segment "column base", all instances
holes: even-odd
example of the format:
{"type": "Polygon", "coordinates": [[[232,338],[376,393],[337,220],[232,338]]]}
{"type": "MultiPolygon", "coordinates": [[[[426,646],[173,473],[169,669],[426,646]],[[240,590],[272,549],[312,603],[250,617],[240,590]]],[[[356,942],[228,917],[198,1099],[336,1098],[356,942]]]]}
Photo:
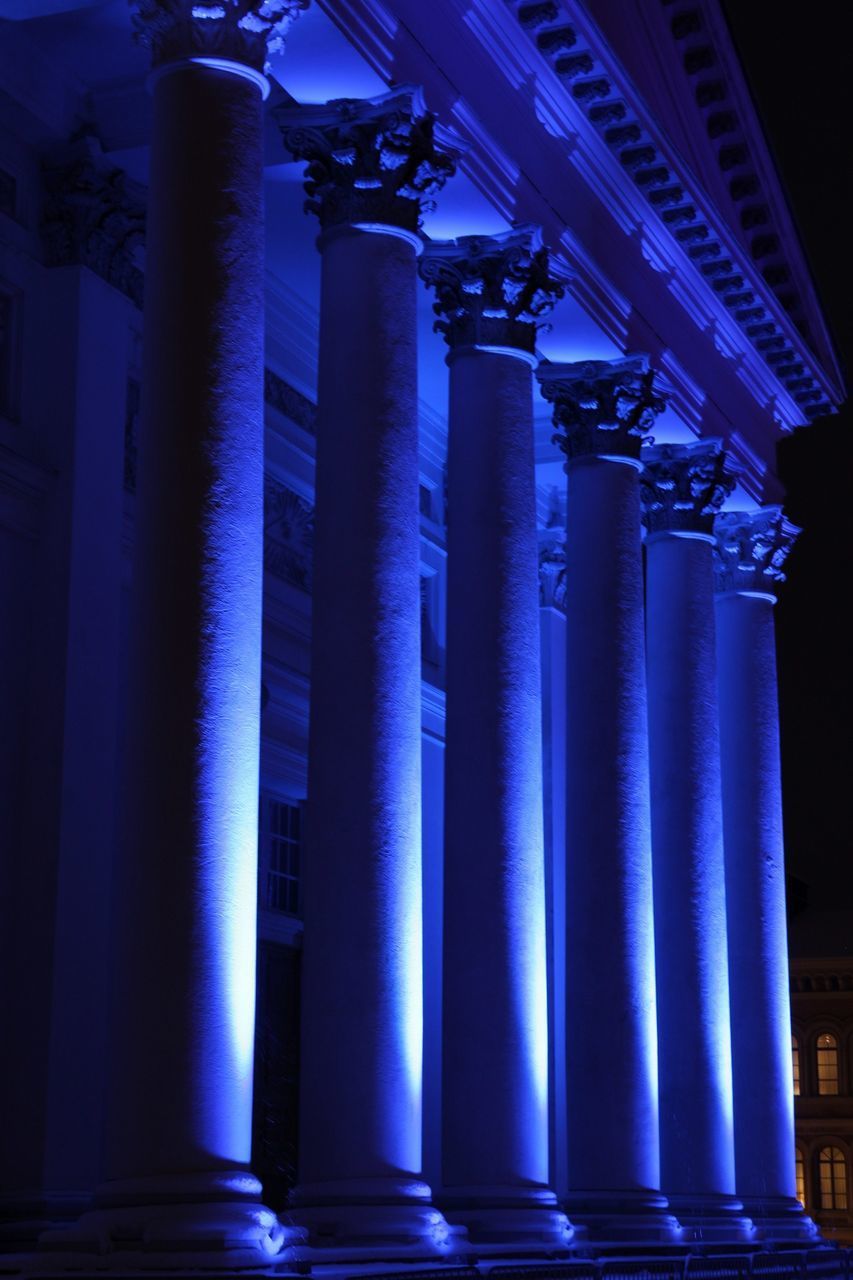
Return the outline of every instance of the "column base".
{"type": "Polygon", "coordinates": [[[556,1253],[567,1253],[576,1240],[573,1226],[558,1206],[554,1193],[547,1189],[498,1186],[446,1188],[440,1198],[440,1206],[448,1223],[465,1228],[471,1244],[475,1246],[499,1246],[501,1251],[552,1256],[556,1253]]]}
{"type": "Polygon", "coordinates": [[[744,1246],[759,1247],[760,1242],[752,1220],[746,1215],[742,1202],[732,1196],[711,1193],[700,1195],[668,1193],[667,1198],[670,1209],[676,1217],[682,1230],[682,1238],[684,1242],[737,1247],[744,1246]]]}
{"type": "Polygon", "coordinates": [[[306,1233],[282,1225],[272,1211],[260,1202],[261,1184],[250,1172],[238,1171],[176,1175],[105,1182],[97,1191],[94,1208],[83,1214],[73,1226],[45,1232],[39,1240],[31,1271],[140,1271],[195,1272],[202,1270],[229,1272],[239,1269],[269,1267],[272,1261],[299,1264],[306,1233]]]}
{"type": "Polygon", "coordinates": [[[72,1225],[91,1207],[92,1197],[75,1194],[62,1195],[34,1193],[30,1195],[0,1195],[0,1254],[25,1253],[35,1249],[40,1236],[47,1230],[58,1230],[72,1225]]]}
{"type": "Polygon", "coordinates": [[[306,1233],[310,1262],[315,1263],[330,1261],[448,1259],[464,1253],[464,1230],[450,1225],[431,1201],[431,1190],[426,1184],[415,1180],[378,1178],[298,1185],[291,1194],[288,1210],[281,1216],[281,1222],[301,1229],[306,1233]]]}
{"type": "Polygon", "coordinates": [[[681,1245],[685,1243],[679,1222],[669,1211],[669,1203],[664,1195],[651,1191],[586,1191],[572,1190],[565,1198],[562,1205],[576,1231],[580,1227],[585,1229],[584,1246],[596,1250],[617,1246],[636,1245],[640,1247],[681,1245]]]}
{"type": "Polygon", "coordinates": [[[757,1240],[775,1245],[789,1244],[799,1247],[811,1245],[819,1246],[825,1243],[817,1226],[805,1211],[800,1201],[794,1198],[782,1196],[761,1198],[753,1198],[746,1196],[743,1201],[745,1210],[755,1224],[757,1240]]]}

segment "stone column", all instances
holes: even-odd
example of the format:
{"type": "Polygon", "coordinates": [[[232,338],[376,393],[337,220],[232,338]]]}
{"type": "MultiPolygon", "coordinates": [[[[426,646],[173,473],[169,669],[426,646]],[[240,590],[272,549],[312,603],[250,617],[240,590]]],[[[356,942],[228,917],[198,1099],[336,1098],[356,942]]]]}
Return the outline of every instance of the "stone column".
{"type": "Polygon", "coordinates": [[[639,479],[639,442],[663,404],[653,391],[644,357],[608,362],[541,366],[538,374],[544,396],[553,403],[558,442],[567,456],[568,487],[566,548],[567,740],[566,815],[566,1115],[569,1187],[566,1208],[573,1221],[588,1225],[592,1240],[669,1240],[679,1234],[659,1188],[656,1018],[639,479]]]}
{"type": "Polygon", "coordinates": [[[658,1018],[661,1186],[687,1235],[697,1239],[748,1240],[753,1233],[735,1197],[731,1049],[714,609],[713,517],[734,486],[719,440],[685,445],[650,445],[641,450],[643,517],[647,532],[647,648],[653,869],[658,1018]]]}
{"type": "Polygon", "coordinates": [[[573,1235],[548,1185],[548,1055],[537,534],[532,395],[536,322],[564,291],[550,275],[538,227],[522,227],[501,235],[427,244],[420,275],[436,290],[436,326],[449,345],[448,538],[442,1132],[442,1205],[450,1221],[464,1223],[472,1240],[536,1249],[564,1247],[573,1235]]]}
{"type": "Polygon", "coordinates": [[[796,1200],[793,1095],[777,687],[773,607],[783,574],[780,568],[798,532],[776,506],[755,511],[722,513],[715,520],[719,700],[731,1007],[737,1193],[762,1234],[769,1239],[798,1240],[813,1238],[817,1231],[796,1200]]]}
{"type": "Polygon", "coordinates": [[[121,1242],[122,1265],[165,1265],[150,1255],[177,1253],[198,1267],[210,1253],[218,1266],[256,1266],[280,1249],[284,1234],[272,1212],[259,1204],[260,1184],[250,1171],[255,981],[256,868],[261,636],[263,430],[263,101],[268,88],[263,72],[268,40],[278,41],[304,0],[223,5],[187,0],[139,0],[134,22],[153,52],[153,112],[146,263],[142,408],[131,620],[123,833],[113,910],[114,942],[109,1102],[100,1213],[81,1223],[80,1232],[97,1232],[102,1250],[121,1242]]]}
{"type": "Polygon", "coordinates": [[[311,1228],[313,1242],[401,1251],[443,1248],[448,1229],[421,1177],[423,979],[422,975],[420,618],[416,342],[416,296],[421,200],[440,188],[455,166],[416,90],[404,87],[374,99],[283,110],[277,115],[288,151],[307,162],[308,207],[319,216],[322,260],[305,915],[299,1184],[292,1201],[293,1217],[311,1228]]]}

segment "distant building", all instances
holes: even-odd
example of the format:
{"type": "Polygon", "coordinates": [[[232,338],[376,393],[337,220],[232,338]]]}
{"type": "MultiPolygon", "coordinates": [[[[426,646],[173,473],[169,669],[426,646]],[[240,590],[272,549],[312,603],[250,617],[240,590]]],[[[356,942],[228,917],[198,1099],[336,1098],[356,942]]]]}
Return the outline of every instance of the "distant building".
{"type": "Polygon", "coordinates": [[[853,1017],[853,956],[849,953],[853,937],[849,911],[811,911],[805,907],[792,918],[791,1001],[798,1196],[825,1236],[847,1243],[853,1241],[853,1017]]]}

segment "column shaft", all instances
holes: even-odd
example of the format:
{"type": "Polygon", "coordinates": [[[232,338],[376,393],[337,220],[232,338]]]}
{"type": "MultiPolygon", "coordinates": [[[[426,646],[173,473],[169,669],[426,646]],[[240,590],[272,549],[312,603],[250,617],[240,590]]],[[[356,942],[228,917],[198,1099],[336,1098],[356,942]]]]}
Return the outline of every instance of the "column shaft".
{"type": "Polygon", "coordinates": [[[649,1190],[659,1187],[657,1073],[647,730],[639,487],[636,466],[628,461],[586,457],[569,462],[566,551],[567,617],[566,960],[568,974],[566,1020],[569,1211],[580,1217],[586,1203],[594,1213],[601,1199],[629,1211],[631,1201],[655,1200],[649,1190]]]}
{"type": "Polygon", "coordinates": [[[323,237],[309,787],[309,857],[306,870],[301,1117],[300,1200],[309,1203],[341,1197],[355,1202],[429,1196],[419,1179],[421,1164],[422,977],[420,742],[420,627],[415,287],[416,259],[413,237],[344,229],[323,237]]]}
{"type": "Polygon", "coordinates": [[[113,1018],[113,1091],[107,1140],[108,1171],[111,1179],[245,1167],[250,1159],[256,902],[256,847],[260,666],[263,436],[263,268],[261,98],[258,87],[241,76],[187,64],[160,76],[155,83],[146,282],[143,397],[133,597],[123,853],[115,905],[117,958],[113,1018]]]}
{"type": "Polygon", "coordinates": [[[713,554],[710,535],[656,533],[647,542],[647,624],[649,717],[660,1089],[661,1181],[671,1205],[685,1226],[694,1221],[705,1239],[715,1230],[730,1238],[744,1227],[733,1215],[735,1188],[725,892],[714,616],[713,554]],[[722,1223],[714,1224],[714,1214],[724,1210],[722,1223]]]}
{"type": "Polygon", "coordinates": [[[782,573],[780,568],[799,531],[773,506],[749,512],[726,512],[715,518],[717,590],[718,671],[733,1063],[736,1185],[738,1194],[764,1238],[798,1242],[814,1239],[817,1230],[795,1198],[794,1121],[778,705],[773,607],[782,573]]]}
{"type": "Polygon", "coordinates": [[[728,593],[718,597],[719,672],[731,988],[737,1188],[747,1205],[760,1213],[760,1203],[772,1197],[795,1197],[792,1062],[788,971],[773,599],[766,596],[728,593]]]}
{"type": "MultiPolygon", "coordinates": [[[[548,1042],[545,944],[538,576],[531,373],[528,358],[462,347],[451,353],[448,478],[448,646],[445,828],[443,1154],[444,1204],[454,1207],[473,1233],[501,1233],[501,1209],[556,1205],[548,1186],[548,1042]]],[[[564,1219],[554,1212],[530,1224],[533,1230],[564,1237],[564,1219]]]]}

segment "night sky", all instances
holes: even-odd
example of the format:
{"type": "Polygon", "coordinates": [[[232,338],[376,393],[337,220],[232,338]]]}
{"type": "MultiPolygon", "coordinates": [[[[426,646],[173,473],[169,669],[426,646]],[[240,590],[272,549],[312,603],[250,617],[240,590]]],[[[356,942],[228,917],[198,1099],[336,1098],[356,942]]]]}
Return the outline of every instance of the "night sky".
{"type": "MultiPolygon", "coordinates": [[[[851,627],[843,616],[853,605],[853,415],[847,405],[841,413],[797,432],[778,447],[779,472],[789,492],[785,511],[804,531],[787,564],[788,578],[777,611],[783,744],[786,840],[790,873],[805,884],[810,908],[853,908],[853,842],[850,825],[853,802],[853,679],[851,675],[851,627]]],[[[724,5],[763,124],[787,193],[848,384],[853,361],[850,291],[849,227],[851,207],[851,171],[846,123],[850,118],[849,43],[841,38],[838,7],[815,5],[789,22],[781,20],[778,3],[767,0],[726,0],[724,5]]]]}

